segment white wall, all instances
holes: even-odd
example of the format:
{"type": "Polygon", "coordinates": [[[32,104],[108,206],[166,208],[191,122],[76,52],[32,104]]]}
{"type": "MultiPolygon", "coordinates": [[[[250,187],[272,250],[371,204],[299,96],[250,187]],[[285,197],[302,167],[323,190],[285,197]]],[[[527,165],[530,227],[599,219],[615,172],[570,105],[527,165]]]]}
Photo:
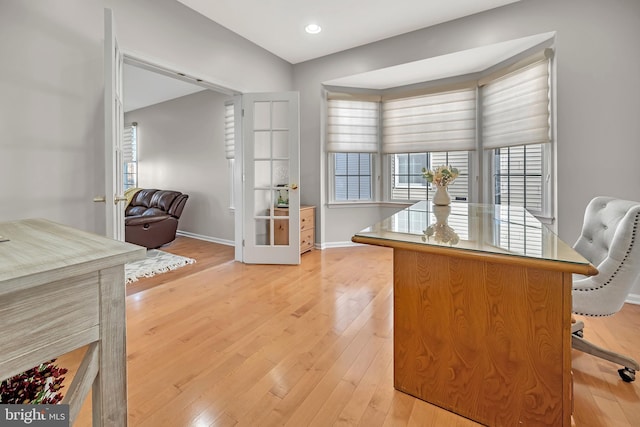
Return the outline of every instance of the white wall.
{"type": "MultiPolygon", "coordinates": [[[[636,0],[617,0],[610,2],[595,0],[523,0],[501,8],[356,48],[294,66],[294,87],[301,92],[301,196],[304,203],[320,206],[324,177],[318,160],[321,156],[321,104],[320,100],[321,82],[336,78],[531,35],[556,31],[558,122],[558,231],[563,240],[573,242],[579,233],[585,206],[593,196],[604,194],[640,201],[640,170],[637,166],[640,149],[640,51],[637,46],[640,35],[640,3],[636,0]]],[[[322,209],[325,243],[349,241],[352,234],[362,228],[363,220],[380,219],[387,215],[388,209],[373,208],[322,209]]]]}
{"type": "Polygon", "coordinates": [[[104,230],[104,204],[96,204],[91,201],[96,194],[104,194],[103,139],[103,64],[102,53],[103,25],[102,8],[99,2],[76,0],[58,0],[53,8],[51,2],[12,0],[0,0],[0,55],[2,59],[0,72],[0,221],[13,220],[30,217],[41,217],[87,230],[104,230]]]}
{"type": "Polygon", "coordinates": [[[125,122],[137,122],[139,139],[138,153],[139,187],[182,191],[190,196],[179,222],[179,231],[193,233],[217,241],[234,242],[234,217],[230,209],[230,174],[225,156],[224,137],[224,102],[232,98],[206,89],[197,93],[130,112],[125,115],[125,122]]]}

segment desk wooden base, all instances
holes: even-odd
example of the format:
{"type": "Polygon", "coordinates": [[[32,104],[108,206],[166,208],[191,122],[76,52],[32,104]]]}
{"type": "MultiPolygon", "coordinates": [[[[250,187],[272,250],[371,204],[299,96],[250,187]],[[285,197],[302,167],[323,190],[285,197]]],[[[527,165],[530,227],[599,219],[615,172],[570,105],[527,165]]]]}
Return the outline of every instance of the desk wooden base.
{"type": "Polygon", "coordinates": [[[516,263],[503,264],[495,260],[490,262],[465,257],[447,256],[394,248],[394,387],[399,390],[478,422],[492,426],[571,426],[572,391],[571,382],[571,273],[521,266],[516,263]]]}

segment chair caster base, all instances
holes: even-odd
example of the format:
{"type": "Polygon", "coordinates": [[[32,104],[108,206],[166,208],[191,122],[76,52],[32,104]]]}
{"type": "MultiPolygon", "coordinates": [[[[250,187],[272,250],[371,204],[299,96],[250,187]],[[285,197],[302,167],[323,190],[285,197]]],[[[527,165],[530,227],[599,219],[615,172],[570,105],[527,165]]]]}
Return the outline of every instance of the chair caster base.
{"type": "Polygon", "coordinates": [[[619,369],[618,372],[623,381],[629,383],[629,382],[633,382],[635,379],[635,370],[630,368],[624,367],[626,368],[619,369]]]}

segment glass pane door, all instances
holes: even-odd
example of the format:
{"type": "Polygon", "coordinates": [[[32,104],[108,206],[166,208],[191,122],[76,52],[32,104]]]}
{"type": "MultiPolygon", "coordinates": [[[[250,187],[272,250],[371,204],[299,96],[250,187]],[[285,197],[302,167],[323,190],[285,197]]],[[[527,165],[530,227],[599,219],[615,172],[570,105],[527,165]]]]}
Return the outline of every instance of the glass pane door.
{"type": "Polygon", "coordinates": [[[273,94],[253,94],[243,95],[244,122],[245,206],[245,234],[244,261],[250,263],[298,264],[300,260],[299,255],[299,194],[297,186],[299,175],[299,154],[298,93],[275,93],[273,94]]]}

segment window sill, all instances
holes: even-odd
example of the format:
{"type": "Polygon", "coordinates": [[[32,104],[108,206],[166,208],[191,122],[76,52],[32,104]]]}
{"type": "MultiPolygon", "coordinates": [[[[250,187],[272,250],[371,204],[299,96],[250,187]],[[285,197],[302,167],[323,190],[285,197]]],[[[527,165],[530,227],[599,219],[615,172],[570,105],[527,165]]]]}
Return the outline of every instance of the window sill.
{"type": "Polygon", "coordinates": [[[327,208],[331,209],[338,208],[336,209],[345,208],[355,208],[378,207],[408,207],[416,203],[417,201],[402,202],[380,201],[368,201],[366,202],[331,202],[326,204],[327,208]]]}

